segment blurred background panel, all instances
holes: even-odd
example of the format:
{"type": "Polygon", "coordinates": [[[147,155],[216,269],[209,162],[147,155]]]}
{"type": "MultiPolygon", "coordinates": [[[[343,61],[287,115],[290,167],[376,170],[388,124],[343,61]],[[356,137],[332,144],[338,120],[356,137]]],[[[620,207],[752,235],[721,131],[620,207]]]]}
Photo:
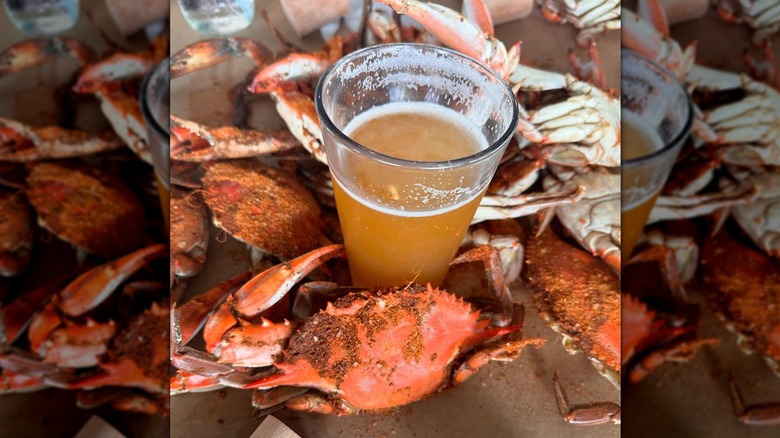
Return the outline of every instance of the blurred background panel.
{"type": "Polygon", "coordinates": [[[0,328],[0,433],[4,436],[74,436],[92,418],[92,427],[112,427],[125,436],[168,436],[168,427],[168,236],[139,101],[143,80],[168,53],[168,1],[133,2],[135,10],[126,8],[131,2],[92,0],[70,1],[7,1],[0,12],[0,236],[0,328]]]}
{"type": "MultiPolygon", "coordinates": [[[[780,96],[778,92],[777,59],[780,54],[780,5],[775,2],[688,1],[661,0],[671,25],[670,39],[661,44],[678,49],[678,61],[692,54],[693,67],[674,60],[672,51],[661,57],[651,47],[664,39],[643,15],[639,20],[625,10],[637,11],[637,1],[624,1],[623,45],[654,58],[679,75],[691,92],[694,104],[700,110],[694,130],[649,218],[652,224],[645,228],[645,239],[623,269],[623,289],[637,299],[624,306],[623,320],[636,322],[623,328],[623,338],[645,339],[626,373],[623,392],[623,437],[680,436],[692,437],[777,436],[780,417],[780,380],[778,372],[780,357],[780,266],[778,246],[780,231],[780,171],[778,131],[780,124],[780,96]],[[745,425],[762,412],[775,426],[745,425]],[[627,39],[627,32],[645,36],[641,39],[627,39]]],[[[643,2],[649,12],[654,2],[643,2]]]]}

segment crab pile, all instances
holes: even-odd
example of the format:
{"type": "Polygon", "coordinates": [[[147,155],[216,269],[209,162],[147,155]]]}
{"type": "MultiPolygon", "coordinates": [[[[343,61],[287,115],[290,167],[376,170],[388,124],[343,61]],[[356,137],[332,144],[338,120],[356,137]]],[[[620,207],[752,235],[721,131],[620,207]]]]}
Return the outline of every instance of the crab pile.
{"type": "MultiPolygon", "coordinates": [[[[522,227],[517,219],[541,216],[534,241],[561,240],[561,248],[584,261],[580,272],[546,260],[549,255],[533,251],[528,257],[535,270],[526,279],[533,284],[537,304],[564,337],[568,351],[583,350],[613,382],[619,381],[619,168],[620,161],[619,98],[605,87],[595,42],[598,32],[618,26],[619,2],[608,2],[609,8],[572,7],[568,2],[545,2],[546,18],[572,23],[583,31],[578,41],[588,48],[594,62],[582,63],[570,54],[577,76],[540,70],[520,62],[520,43],[508,47],[494,37],[491,18],[481,1],[464,1],[463,14],[433,3],[382,0],[365,18],[365,35],[340,33],[327,41],[320,52],[305,53],[280,38],[282,53],[276,55],[256,41],[238,37],[199,41],[171,56],[172,80],[231,60],[246,59],[258,67],[246,81],[231,90],[235,113],[232,126],[209,126],[172,114],[172,234],[174,301],[178,301],[190,279],[207,263],[208,222],[251,248],[254,266],[260,266],[257,255],[285,263],[240,275],[174,307],[172,362],[179,371],[171,382],[172,394],[228,387],[256,388],[252,403],[262,414],[278,407],[342,414],[383,409],[408,403],[457,384],[491,360],[514,360],[523,346],[537,341],[515,339],[508,283],[520,277],[524,263],[522,227]],[[321,246],[340,240],[333,214],[333,193],[312,91],[320,75],[338,58],[363,45],[403,41],[424,42],[447,45],[485,63],[506,79],[517,93],[522,120],[464,242],[464,256],[486,261],[490,297],[463,297],[460,304],[457,277],[445,281],[446,291],[418,285],[370,292],[323,282],[304,282],[304,276],[326,278],[339,284],[339,269],[314,270],[328,259],[342,256],[340,246],[321,246]],[[260,132],[248,126],[243,104],[269,95],[287,129],[260,132]],[[566,299],[550,280],[565,270],[575,282],[594,275],[600,284],[581,291],[604,305],[566,299]],[[431,317],[430,307],[442,310],[441,325],[465,318],[464,332],[444,337],[414,327],[431,317]],[[385,337],[395,332],[411,340],[402,348],[385,337]],[[406,368],[411,364],[425,364],[417,376],[406,368]],[[416,22],[412,25],[393,17],[397,13],[416,22]],[[403,394],[388,389],[388,385],[407,388],[403,394]],[[203,349],[195,334],[203,328],[203,349]],[[374,368],[383,370],[373,377],[367,374],[374,368]],[[267,207],[283,202],[285,209],[267,207]],[[368,314],[379,323],[367,323],[368,314]]],[[[554,383],[559,406],[567,421],[580,425],[619,421],[619,407],[610,403],[571,407],[557,378],[554,383]]]]}
{"type": "MultiPolygon", "coordinates": [[[[635,257],[638,261],[657,260],[662,264],[667,287],[682,301],[685,297],[685,285],[698,275],[717,315],[724,321],[726,327],[737,333],[739,346],[745,351],[759,351],[776,374],[780,357],[780,321],[777,306],[780,295],[773,276],[780,271],[780,227],[777,211],[780,201],[780,182],[778,178],[780,143],[780,92],[777,81],[777,69],[770,38],[777,29],[777,22],[771,23],[772,9],[758,10],[760,2],[717,2],[721,14],[735,18],[738,10],[742,21],[757,29],[753,42],[763,47],[764,61],[758,61],[745,51],[746,75],[699,66],[693,45],[684,50],[670,37],[663,9],[656,1],[639,1],[639,14],[624,31],[629,33],[630,47],[664,64],[680,78],[690,90],[695,105],[696,117],[692,138],[684,149],[650,217],[646,250],[635,257]],[[695,227],[684,222],[693,220],[708,230],[706,234],[691,232],[695,227]],[[637,35],[648,36],[642,45],[637,35]]],[[[776,424],[780,419],[780,408],[775,405],[745,407],[733,379],[729,384],[731,398],[740,421],[749,424],[776,424]]]]}
{"type": "Polygon", "coordinates": [[[0,394],[37,391],[52,388],[75,390],[78,404],[86,409],[106,404],[116,409],[162,415],[168,413],[168,301],[164,280],[169,252],[166,245],[154,243],[165,238],[143,122],[137,98],[140,82],[167,50],[161,39],[147,52],[114,51],[102,57],[88,44],[72,38],[58,37],[20,42],[0,53],[0,76],[35,74],[61,67],[63,57],[75,60],[79,70],[53,93],[58,99],[57,124],[39,127],[8,118],[0,118],[0,235],[0,273],[11,287],[0,298],[0,394]],[[98,104],[111,128],[98,131],[83,129],[72,108],[98,104]]]}

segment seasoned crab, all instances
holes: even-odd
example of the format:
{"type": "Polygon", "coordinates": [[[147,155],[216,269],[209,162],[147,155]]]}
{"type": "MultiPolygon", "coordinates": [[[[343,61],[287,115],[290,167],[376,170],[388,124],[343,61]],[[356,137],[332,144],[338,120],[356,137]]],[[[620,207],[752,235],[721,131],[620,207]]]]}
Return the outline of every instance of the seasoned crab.
{"type": "Polygon", "coordinates": [[[169,309],[167,303],[154,303],[151,308],[136,316],[112,340],[106,354],[99,361],[100,372],[68,384],[69,389],[94,388],[109,386],[119,386],[137,388],[152,394],[163,395],[168,394],[169,370],[168,354],[170,334],[169,309]]]}
{"type": "MultiPolygon", "coordinates": [[[[285,402],[287,407],[326,413],[345,414],[386,409],[410,403],[461,382],[490,360],[511,360],[517,358],[524,346],[541,344],[537,339],[508,339],[490,344],[518,330],[518,326],[494,327],[468,304],[447,292],[429,286],[413,285],[378,291],[352,290],[303,321],[275,323],[257,316],[280,300],[296,282],[330,258],[345,255],[342,245],[332,245],[314,251],[258,275],[232,294],[206,324],[204,334],[206,345],[221,363],[244,367],[274,366],[272,371],[255,380],[244,374],[242,387],[265,389],[258,399],[285,402]],[[283,389],[290,386],[301,387],[307,391],[283,389]],[[287,397],[271,397],[282,391],[287,397]]],[[[173,360],[182,371],[174,380],[178,389],[194,390],[200,385],[210,388],[223,384],[235,385],[236,379],[226,380],[231,373],[219,371],[215,366],[206,371],[203,355],[195,356],[182,347],[193,335],[199,325],[191,323],[194,316],[203,316],[203,312],[193,312],[188,303],[174,311],[175,340],[173,360]],[[181,318],[188,314],[189,323],[181,318]]],[[[223,288],[216,293],[224,297],[227,289],[223,288]]]]}
{"type": "Polygon", "coordinates": [[[319,246],[324,240],[321,230],[320,207],[307,189],[300,184],[294,176],[283,171],[266,166],[255,160],[209,162],[205,167],[202,195],[213,215],[213,220],[216,226],[226,231],[235,238],[263,251],[285,259],[296,257],[319,246]]]}
{"type": "Polygon", "coordinates": [[[30,260],[34,230],[33,214],[24,194],[20,192],[12,193],[0,191],[0,237],[0,272],[0,276],[11,277],[20,274],[30,260]]]}
{"type": "Polygon", "coordinates": [[[145,229],[144,209],[139,200],[121,181],[95,167],[84,164],[41,162],[33,165],[27,180],[28,187],[27,192],[30,202],[37,213],[39,224],[60,238],[88,252],[108,258],[115,258],[137,248],[144,243],[145,229]]]}
{"type": "Polygon", "coordinates": [[[619,278],[607,265],[590,255],[562,240],[549,227],[529,241],[526,251],[527,280],[534,294],[535,303],[543,317],[551,323],[554,329],[564,336],[564,344],[568,350],[581,350],[592,360],[599,371],[615,384],[619,383],[620,363],[620,299],[619,278]]]}
{"type": "MultiPolygon", "coordinates": [[[[152,387],[122,362],[117,365],[118,369],[112,371],[109,358],[120,357],[122,341],[141,339],[138,329],[151,330],[156,337],[161,336],[163,352],[166,348],[168,312],[165,307],[152,307],[152,312],[162,321],[162,330],[142,315],[121,316],[133,310],[125,298],[130,292],[127,286],[118,302],[122,309],[104,322],[97,320],[105,318],[100,311],[93,311],[102,303],[122,284],[130,285],[127,281],[153,260],[168,256],[167,246],[158,244],[150,246],[89,270],[70,282],[69,276],[64,276],[18,297],[0,309],[2,352],[0,356],[0,372],[4,381],[2,392],[32,391],[52,387],[74,389],[87,386],[80,380],[92,377],[89,369],[100,366],[114,373],[116,382],[104,382],[103,385],[126,385],[148,390],[152,387]],[[16,345],[29,345],[30,351],[23,350],[16,345]],[[18,342],[26,331],[26,343],[18,342]],[[123,319],[131,321],[126,327],[123,319]]],[[[90,379],[89,388],[100,386],[90,379]]],[[[133,347],[140,352],[144,350],[133,347]]]]}
{"type": "MultiPolygon", "coordinates": [[[[599,372],[615,385],[619,385],[621,365],[620,351],[620,279],[610,267],[590,254],[562,240],[551,227],[546,227],[528,241],[526,252],[526,281],[533,293],[535,305],[544,319],[550,324],[551,328],[562,335],[564,348],[571,353],[584,352],[599,372]]],[[[620,407],[612,403],[599,403],[571,408],[562,387],[555,377],[555,394],[559,409],[565,420],[573,424],[584,425],[599,424],[611,421],[620,423],[620,407]]]]}
{"type": "Polygon", "coordinates": [[[770,367],[776,374],[780,375],[780,308],[780,269],[777,262],[764,253],[742,242],[733,235],[734,231],[724,229],[703,243],[701,262],[701,274],[716,311],[725,321],[726,327],[738,334],[738,343],[744,351],[757,351],[764,356],[770,367]]]}

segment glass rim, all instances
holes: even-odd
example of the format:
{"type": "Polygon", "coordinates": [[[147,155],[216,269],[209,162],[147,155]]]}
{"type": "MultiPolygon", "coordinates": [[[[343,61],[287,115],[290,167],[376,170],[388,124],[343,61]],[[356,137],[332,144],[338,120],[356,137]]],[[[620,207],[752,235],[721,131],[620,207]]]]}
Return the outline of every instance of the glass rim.
{"type": "MultiPolygon", "coordinates": [[[[646,155],[622,161],[621,168],[636,168],[663,156],[674,149],[676,145],[685,140],[690,133],[694,119],[694,111],[691,97],[683,83],[670,71],[665,67],[654,61],[632,50],[621,48],[621,62],[624,57],[629,58],[633,57],[637,60],[646,64],[657,70],[663,75],[671,79],[679,88],[687,98],[687,113],[686,120],[679,132],[671,141],[665,142],[664,147],[646,155]]],[[[623,108],[621,106],[621,113],[623,108]]]]}
{"type": "MultiPolygon", "coordinates": [[[[159,62],[145,78],[142,83],[140,95],[140,105],[143,117],[147,124],[151,125],[156,132],[162,136],[170,137],[170,132],[164,128],[154,115],[151,110],[147,94],[148,89],[151,85],[151,81],[152,77],[156,77],[162,71],[169,70],[170,57],[167,57],[159,62]]],[[[170,88],[170,72],[168,83],[170,88]]]]}
{"type": "Polygon", "coordinates": [[[315,89],[315,109],[321,124],[338,138],[342,144],[355,153],[369,157],[375,161],[388,165],[423,170],[438,170],[461,167],[482,161],[496,152],[504,144],[508,143],[515,132],[519,117],[519,110],[514,93],[509,85],[494,71],[475,59],[451,49],[428,44],[410,43],[392,43],[368,47],[353,52],[343,57],[331,65],[320,78],[315,89]],[[515,104],[511,105],[512,109],[512,114],[509,126],[496,141],[492,142],[488,147],[468,156],[444,161],[426,161],[408,160],[387,155],[368,148],[355,141],[338,128],[325,110],[322,97],[326,79],[332,75],[341,66],[370,51],[390,51],[404,48],[411,48],[421,52],[425,50],[437,51],[471,64],[488,76],[495,79],[505,90],[515,104]]]}

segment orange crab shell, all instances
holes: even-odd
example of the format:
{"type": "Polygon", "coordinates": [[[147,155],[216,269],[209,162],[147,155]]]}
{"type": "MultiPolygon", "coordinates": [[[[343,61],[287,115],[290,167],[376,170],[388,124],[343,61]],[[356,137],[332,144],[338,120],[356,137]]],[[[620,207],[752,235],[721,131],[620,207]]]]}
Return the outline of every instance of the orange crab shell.
{"type": "Polygon", "coordinates": [[[537,307],[545,318],[561,332],[573,338],[578,348],[617,372],[621,370],[621,342],[620,279],[607,265],[590,254],[562,240],[554,231],[548,227],[528,242],[527,254],[527,276],[537,307]]]}
{"type": "Polygon", "coordinates": [[[516,331],[519,327],[489,328],[489,319],[484,319],[466,303],[452,295],[428,285],[379,292],[375,294],[356,293],[339,300],[305,322],[292,336],[283,360],[275,365],[280,372],[248,385],[253,388],[269,388],[281,385],[312,387],[329,394],[337,394],[346,405],[357,410],[379,410],[403,405],[420,399],[448,386],[453,362],[463,353],[488,340],[516,331]]]}

